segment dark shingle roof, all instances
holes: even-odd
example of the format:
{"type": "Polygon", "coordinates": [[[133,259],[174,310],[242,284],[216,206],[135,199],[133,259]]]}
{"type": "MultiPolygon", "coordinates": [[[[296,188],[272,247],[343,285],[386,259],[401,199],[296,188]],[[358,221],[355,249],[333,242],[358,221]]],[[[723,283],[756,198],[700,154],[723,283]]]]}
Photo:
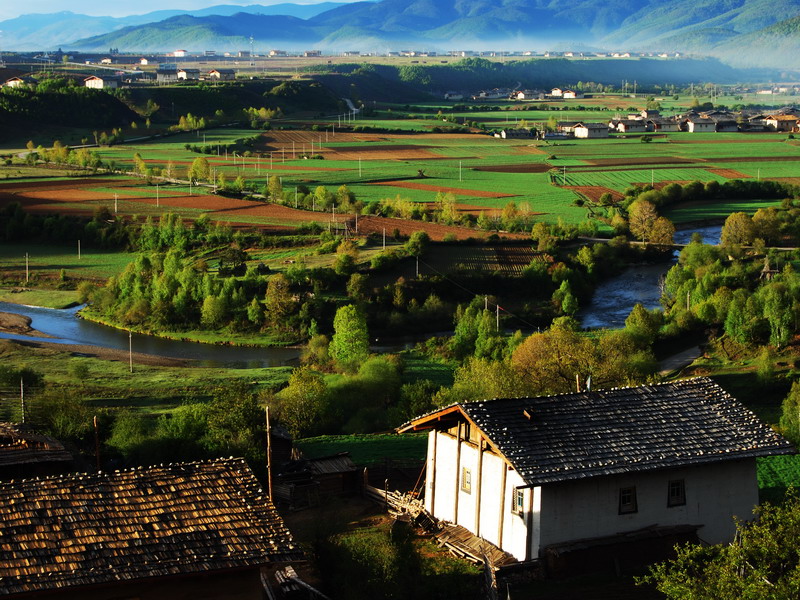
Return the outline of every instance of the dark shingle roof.
{"type": "Polygon", "coordinates": [[[5,483],[0,484],[0,595],[59,589],[169,575],[186,574],[262,565],[269,562],[298,559],[301,555],[272,503],[268,500],[246,463],[241,458],[207,462],[187,463],[106,473],[84,474],[5,483]]]}
{"type": "Polygon", "coordinates": [[[757,419],[755,415],[707,377],[670,383],[532,398],[500,399],[457,405],[484,433],[515,469],[529,486],[594,477],[778,454],[791,454],[795,452],[791,444],[757,419]],[[522,411],[532,415],[529,420],[522,411]]]}
{"type": "Polygon", "coordinates": [[[56,461],[72,461],[72,456],[58,440],[45,435],[40,434],[23,424],[0,422],[0,467],[15,465],[56,461]]]}

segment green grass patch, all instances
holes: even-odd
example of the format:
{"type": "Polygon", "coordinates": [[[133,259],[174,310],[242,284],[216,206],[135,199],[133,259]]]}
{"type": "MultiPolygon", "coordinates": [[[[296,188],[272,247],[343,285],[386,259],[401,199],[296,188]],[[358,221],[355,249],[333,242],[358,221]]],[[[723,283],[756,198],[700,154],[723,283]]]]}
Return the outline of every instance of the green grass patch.
{"type": "Polygon", "coordinates": [[[787,456],[773,456],[757,458],[757,472],[760,501],[767,501],[780,504],[788,488],[800,489],[800,455],[789,455],[787,456]]]}
{"type": "Polygon", "coordinates": [[[5,302],[56,309],[61,309],[76,305],[78,298],[77,292],[72,290],[27,289],[20,291],[13,291],[9,289],[0,288],[0,302],[5,302]]]}
{"type": "Polygon", "coordinates": [[[24,282],[25,270],[25,254],[30,255],[28,260],[31,279],[35,281],[38,277],[49,277],[59,276],[63,268],[68,278],[82,279],[89,278],[106,278],[119,273],[136,257],[133,253],[104,250],[82,244],[80,260],[78,256],[77,240],[75,245],[57,244],[7,243],[0,245],[0,271],[7,273],[12,272],[21,276],[24,282]]]}
{"type": "Polygon", "coordinates": [[[354,464],[367,466],[382,463],[385,459],[404,460],[425,460],[427,449],[427,434],[373,434],[330,436],[321,436],[296,440],[295,444],[307,458],[316,458],[328,456],[343,452],[349,452],[354,464]]]}

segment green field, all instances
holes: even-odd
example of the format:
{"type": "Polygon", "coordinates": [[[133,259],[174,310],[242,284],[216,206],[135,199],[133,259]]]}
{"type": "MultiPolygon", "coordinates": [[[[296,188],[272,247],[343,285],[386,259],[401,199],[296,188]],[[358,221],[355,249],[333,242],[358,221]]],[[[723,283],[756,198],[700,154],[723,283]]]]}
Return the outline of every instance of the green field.
{"type": "Polygon", "coordinates": [[[0,246],[0,275],[7,279],[11,273],[22,284],[25,280],[25,256],[28,255],[28,264],[30,279],[34,281],[39,278],[51,278],[60,275],[62,268],[67,278],[84,279],[104,279],[121,272],[133,258],[132,253],[104,250],[81,244],[80,259],[78,255],[78,246],[76,241],[75,245],[58,244],[54,245],[19,243],[5,243],[0,246]]]}
{"type": "Polygon", "coordinates": [[[776,456],[757,458],[757,474],[761,501],[767,500],[774,503],[781,501],[787,489],[792,488],[796,490],[800,488],[800,455],[792,455],[788,456],[776,456]]]}
{"type": "Polygon", "coordinates": [[[395,460],[425,460],[427,444],[427,434],[385,434],[325,436],[296,440],[296,444],[307,458],[316,458],[329,456],[342,452],[349,452],[354,463],[365,466],[382,463],[387,458],[395,460]]]}

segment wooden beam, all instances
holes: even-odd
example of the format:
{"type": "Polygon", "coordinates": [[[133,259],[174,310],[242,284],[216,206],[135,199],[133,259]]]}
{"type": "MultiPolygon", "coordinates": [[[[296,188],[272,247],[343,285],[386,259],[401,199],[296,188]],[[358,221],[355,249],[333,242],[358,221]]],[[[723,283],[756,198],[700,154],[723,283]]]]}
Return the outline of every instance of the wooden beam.
{"type": "Polygon", "coordinates": [[[478,464],[476,478],[475,510],[475,526],[474,530],[475,534],[480,537],[480,523],[481,503],[482,481],[482,472],[484,453],[484,439],[481,435],[479,442],[479,451],[478,464]]]}
{"type": "Polygon", "coordinates": [[[428,475],[431,479],[430,492],[430,508],[429,512],[433,515],[435,515],[435,501],[436,479],[437,471],[436,473],[438,440],[439,431],[433,431],[432,465],[428,470],[428,475]]]}
{"type": "Polygon", "coordinates": [[[498,541],[497,546],[502,549],[503,536],[504,518],[506,507],[506,483],[508,467],[504,467],[502,471],[501,486],[500,511],[498,533],[498,541]]]}
{"type": "Polygon", "coordinates": [[[533,533],[533,504],[534,488],[528,488],[528,496],[526,523],[526,560],[531,560],[531,541],[533,533]]]}
{"type": "Polygon", "coordinates": [[[460,461],[461,455],[461,445],[462,423],[460,420],[457,426],[457,434],[456,441],[457,445],[456,454],[456,472],[455,483],[454,506],[453,522],[458,525],[458,509],[460,489],[461,469],[461,465],[460,461]]]}

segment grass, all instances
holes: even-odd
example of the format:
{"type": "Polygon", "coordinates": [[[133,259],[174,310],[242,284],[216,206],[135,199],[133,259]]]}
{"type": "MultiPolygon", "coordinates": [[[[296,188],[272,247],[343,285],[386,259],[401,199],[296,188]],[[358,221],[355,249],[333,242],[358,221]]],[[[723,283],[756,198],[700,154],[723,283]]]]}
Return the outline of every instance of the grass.
{"type": "Polygon", "coordinates": [[[92,406],[111,409],[128,408],[144,414],[158,414],[172,410],[188,398],[204,398],[214,388],[227,386],[236,381],[244,381],[257,388],[276,388],[287,382],[291,371],[290,367],[235,369],[200,367],[173,367],[135,364],[131,374],[127,361],[105,360],[89,356],[75,355],[71,351],[58,348],[31,348],[6,340],[0,340],[0,363],[16,369],[29,368],[44,374],[46,383],[71,390],[82,398],[89,398],[92,406]]]}
{"type": "Polygon", "coordinates": [[[425,460],[427,448],[427,434],[364,434],[358,435],[324,436],[296,440],[295,444],[307,458],[316,458],[328,456],[343,452],[350,452],[351,459],[358,465],[366,466],[382,463],[387,458],[395,460],[425,460]]]}
{"type": "Polygon", "coordinates": [[[78,302],[78,295],[76,291],[70,290],[29,289],[25,290],[0,288],[0,302],[6,302],[31,306],[36,306],[57,309],[61,309],[73,306],[78,302]]]}
{"type": "Polygon", "coordinates": [[[25,271],[25,254],[29,254],[29,266],[31,278],[35,282],[37,278],[52,278],[60,275],[62,268],[66,273],[67,278],[84,279],[108,278],[121,272],[129,262],[133,260],[135,255],[127,252],[103,250],[82,244],[80,260],[78,256],[77,244],[44,244],[8,242],[0,245],[0,271],[6,278],[10,272],[24,281],[25,271]]]}
{"type": "Polygon", "coordinates": [[[800,455],[790,455],[788,456],[779,456],[761,457],[757,459],[757,472],[760,495],[760,501],[768,501],[774,503],[781,502],[788,488],[800,489],[800,455]]]}

